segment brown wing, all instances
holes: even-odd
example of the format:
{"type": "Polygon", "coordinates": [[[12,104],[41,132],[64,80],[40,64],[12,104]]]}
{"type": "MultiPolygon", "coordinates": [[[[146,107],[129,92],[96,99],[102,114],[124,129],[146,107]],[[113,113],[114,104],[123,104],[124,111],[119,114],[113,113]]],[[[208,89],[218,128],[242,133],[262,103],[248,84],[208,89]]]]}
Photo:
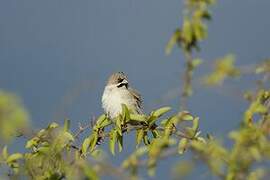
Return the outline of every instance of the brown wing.
{"type": "Polygon", "coordinates": [[[129,90],[133,96],[135,98],[139,108],[142,109],[142,98],[138,91],[134,89],[130,88],[129,89],[129,90]]]}

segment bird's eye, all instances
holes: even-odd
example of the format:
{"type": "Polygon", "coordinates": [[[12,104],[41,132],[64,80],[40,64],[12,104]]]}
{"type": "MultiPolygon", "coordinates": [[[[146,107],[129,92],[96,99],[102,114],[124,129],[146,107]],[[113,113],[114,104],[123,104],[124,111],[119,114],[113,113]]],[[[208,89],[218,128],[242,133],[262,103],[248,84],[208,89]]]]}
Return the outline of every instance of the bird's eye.
{"type": "Polygon", "coordinates": [[[125,79],[119,78],[118,77],[118,81],[117,79],[118,83],[120,83],[125,79]]]}

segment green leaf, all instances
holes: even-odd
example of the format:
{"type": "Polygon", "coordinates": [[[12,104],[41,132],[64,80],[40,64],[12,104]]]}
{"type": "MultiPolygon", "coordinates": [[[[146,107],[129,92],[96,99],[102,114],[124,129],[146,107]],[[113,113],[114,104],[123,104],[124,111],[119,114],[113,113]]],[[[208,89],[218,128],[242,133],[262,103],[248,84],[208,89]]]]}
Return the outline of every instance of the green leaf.
{"type": "Polygon", "coordinates": [[[149,127],[150,127],[159,119],[157,117],[152,114],[149,118],[148,121],[149,127]]]}
{"type": "Polygon", "coordinates": [[[144,135],[144,130],[142,129],[138,129],[136,135],[136,147],[138,147],[138,146],[143,139],[144,135]]]}
{"type": "Polygon", "coordinates": [[[194,117],[192,129],[193,129],[196,133],[199,127],[199,119],[197,116],[195,119],[194,117]]]}
{"type": "Polygon", "coordinates": [[[65,119],[64,124],[64,131],[69,131],[70,127],[70,120],[69,119],[65,119]]]}
{"type": "Polygon", "coordinates": [[[172,36],[167,44],[165,49],[165,53],[168,55],[172,53],[171,52],[175,44],[177,43],[181,36],[181,33],[179,29],[177,29],[172,36]]]}
{"type": "Polygon", "coordinates": [[[221,85],[227,77],[238,77],[240,74],[240,69],[236,67],[235,66],[235,57],[231,54],[216,60],[214,66],[214,70],[210,74],[206,75],[203,79],[204,84],[207,85],[213,86],[216,85],[221,85]]]}
{"type": "Polygon", "coordinates": [[[179,154],[183,154],[186,149],[188,141],[188,139],[187,138],[183,138],[179,141],[178,148],[178,152],[179,154]]]}
{"type": "Polygon", "coordinates": [[[105,121],[106,117],[105,113],[104,115],[103,113],[98,119],[96,122],[97,127],[98,126],[102,126],[100,125],[105,121]]]}
{"type": "Polygon", "coordinates": [[[192,61],[192,67],[195,68],[199,66],[201,63],[202,65],[202,60],[198,58],[194,59],[192,61]]]}
{"type": "Polygon", "coordinates": [[[128,122],[130,119],[130,114],[128,109],[126,105],[125,104],[121,104],[122,108],[122,114],[124,122],[128,122]]]}
{"type": "Polygon", "coordinates": [[[37,137],[35,137],[27,141],[26,145],[24,146],[27,148],[31,148],[38,145],[39,138],[37,137]]]}
{"type": "Polygon", "coordinates": [[[191,43],[193,34],[192,27],[192,26],[189,20],[187,19],[185,19],[183,25],[183,36],[185,40],[185,41],[187,44],[191,43]]]}
{"type": "Polygon", "coordinates": [[[121,119],[122,119],[120,115],[116,118],[115,124],[117,128],[121,129],[121,123],[122,125],[121,119]]]}
{"type": "Polygon", "coordinates": [[[92,152],[96,146],[98,138],[98,134],[96,133],[92,134],[92,135],[90,143],[90,151],[92,152]]]}
{"type": "Polygon", "coordinates": [[[36,137],[39,138],[45,136],[48,132],[48,128],[46,129],[42,129],[37,133],[36,137]]]}
{"type": "Polygon", "coordinates": [[[75,140],[72,134],[68,132],[64,132],[63,134],[65,138],[69,141],[74,141],[75,140]]]}
{"type": "Polygon", "coordinates": [[[150,142],[148,138],[147,133],[145,133],[143,137],[143,141],[145,145],[149,145],[150,143],[150,142]]]}
{"type": "Polygon", "coordinates": [[[9,155],[8,152],[7,146],[4,146],[3,150],[2,151],[2,155],[4,159],[7,159],[9,155]]]}
{"type": "Polygon", "coordinates": [[[110,119],[106,118],[102,123],[100,123],[99,127],[102,128],[103,128],[113,123],[112,122],[110,119]]]}
{"type": "Polygon", "coordinates": [[[111,130],[110,137],[111,135],[109,143],[110,150],[113,155],[115,155],[115,145],[117,138],[117,132],[114,128],[114,130],[111,130]]]}
{"type": "Polygon", "coordinates": [[[41,147],[37,149],[37,152],[45,154],[48,154],[50,151],[50,147],[46,146],[42,147],[41,147]]]}
{"type": "Polygon", "coordinates": [[[194,119],[192,115],[188,112],[186,112],[181,115],[181,119],[185,120],[186,121],[192,121],[194,119]]]}
{"type": "Polygon", "coordinates": [[[196,39],[200,40],[200,41],[206,38],[207,36],[206,26],[203,25],[201,21],[198,21],[193,23],[193,28],[196,39]]]}
{"type": "Polygon", "coordinates": [[[185,126],[186,135],[187,133],[188,137],[194,137],[196,133],[193,129],[194,128],[186,127],[185,126]]]}
{"type": "Polygon", "coordinates": [[[119,152],[122,152],[123,146],[123,136],[122,136],[118,134],[117,139],[119,152]]]}
{"type": "Polygon", "coordinates": [[[23,158],[23,155],[20,153],[15,153],[11,155],[7,158],[6,162],[9,163],[10,163],[19,159],[23,158]]]}
{"type": "Polygon", "coordinates": [[[258,149],[257,147],[251,147],[249,150],[249,151],[253,158],[257,160],[258,161],[260,161],[262,159],[262,155],[258,149]]]}
{"type": "Polygon", "coordinates": [[[119,115],[118,118],[116,120],[116,127],[115,128],[117,129],[115,129],[122,137],[122,132],[121,123],[121,119],[119,115]]]}
{"type": "Polygon", "coordinates": [[[156,110],[152,113],[152,115],[158,118],[164,114],[171,110],[171,108],[169,107],[164,107],[160,108],[156,110]]]}
{"type": "Polygon", "coordinates": [[[82,152],[84,155],[87,151],[90,145],[91,140],[88,136],[88,138],[85,138],[82,145],[82,152]]]}
{"type": "Polygon", "coordinates": [[[147,117],[145,115],[137,114],[130,114],[130,119],[135,121],[146,122],[147,122],[147,117]]]}
{"type": "Polygon", "coordinates": [[[151,131],[152,134],[154,138],[160,137],[159,136],[158,131],[156,130],[151,131]]]}
{"type": "Polygon", "coordinates": [[[53,122],[50,124],[49,125],[47,129],[53,129],[59,127],[59,125],[57,123],[53,122]]]}
{"type": "Polygon", "coordinates": [[[15,136],[20,135],[22,134],[20,130],[27,130],[29,127],[29,116],[27,112],[20,101],[20,100],[16,95],[0,90],[0,137],[1,145],[4,143],[10,142],[15,136]]]}
{"type": "Polygon", "coordinates": [[[174,115],[170,117],[169,118],[162,121],[161,124],[162,126],[167,127],[171,127],[173,125],[178,124],[179,120],[181,120],[178,115],[174,115]]]}
{"type": "Polygon", "coordinates": [[[266,113],[268,111],[267,107],[261,104],[258,104],[255,109],[255,112],[260,113],[266,113]]]}

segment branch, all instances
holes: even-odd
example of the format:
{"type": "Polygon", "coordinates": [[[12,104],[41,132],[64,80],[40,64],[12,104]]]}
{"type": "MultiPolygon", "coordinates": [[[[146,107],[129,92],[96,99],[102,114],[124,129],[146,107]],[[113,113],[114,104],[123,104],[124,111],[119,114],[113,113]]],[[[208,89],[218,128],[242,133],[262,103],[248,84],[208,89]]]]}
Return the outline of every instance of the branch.
{"type": "Polygon", "coordinates": [[[187,106],[187,100],[190,95],[191,88],[192,74],[192,56],[190,52],[186,50],[184,51],[185,61],[186,59],[185,67],[185,71],[183,77],[183,87],[181,95],[180,106],[180,111],[186,110],[187,106]]]}
{"type": "Polygon", "coordinates": [[[91,124],[88,124],[84,126],[81,126],[81,123],[79,123],[79,129],[76,133],[75,132],[74,139],[78,139],[80,134],[82,133],[87,129],[92,127],[91,124]]]}
{"type": "Polygon", "coordinates": [[[79,123],[79,130],[75,133],[74,138],[74,139],[78,139],[79,135],[83,133],[83,132],[89,128],[93,127],[94,123],[96,122],[96,118],[94,117],[93,116],[91,121],[90,119],[90,123],[84,126],[81,125],[81,123],[79,123]]]}

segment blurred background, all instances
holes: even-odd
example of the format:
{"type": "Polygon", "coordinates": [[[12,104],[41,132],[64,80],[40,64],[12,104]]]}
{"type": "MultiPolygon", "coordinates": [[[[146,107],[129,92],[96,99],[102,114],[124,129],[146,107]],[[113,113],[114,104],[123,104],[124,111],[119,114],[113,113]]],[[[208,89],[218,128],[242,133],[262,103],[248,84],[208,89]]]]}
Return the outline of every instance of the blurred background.
{"type": "MultiPolygon", "coordinates": [[[[101,96],[108,76],[115,71],[123,71],[128,75],[132,86],[139,90],[143,97],[144,101],[145,112],[148,113],[152,110],[165,105],[172,106],[175,113],[179,110],[181,78],[184,66],[184,59],[180,50],[175,48],[170,56],[165,55],[164,49],[170,37],[176,28],[181,24],[183,5],[183,1],[179,0],[166,1],[162,0],[124,0],[110,1],[106,0],[92,1],[50,0],[45,1],[37,0],[20,1],[16,0],[1,0],[0,8],[0,88],[15,93],[20,96],[31,115],[32,123],[35,128],[45,127],[49,122],[54,121],[62,123],[64,118],[70,118],[74,132],[78,127],[78,123],[86,123],[93,117],[99,116],[103,111],[101,107],[101,96]]],[[[211,67],[208,65],[214,60],[231,52],[236,55],[237,65],[252,64],[258,63],[269,56],[270,27],[269,14],[270,0],[264,0],[226,0],[220,1],[212,8],[213,19],[209,25],[209,38],[201,44],[202,49],[199,55],[204,61],[195,74],[195,79],[210,71],[211,67]]],[[[194,94],[188,105],[192,112],[201,118],[201,130],[222,137],[232,129],[238,127],[247,104],[239,94],[239,90],[244,88],[249,89],[255,87],[255,78],[247,77],[231,81],[226,81],[224,86],[226,91],[220,87],[214,88],[206,88],[194,83],[194,94]]],[[[134,148],[133,141],[125,141],[124,153],[111,158],[114,164],[119,164],[125,155],[129,154],[134,148]]],[[[159,171],[158,178],[167,177],[167,175],[159,171]]],[[[161,168],[170,168],[165,164],[161,164],[161,168]]],[[[106,144],[102,148],[107,149],[106,144]]]]}

